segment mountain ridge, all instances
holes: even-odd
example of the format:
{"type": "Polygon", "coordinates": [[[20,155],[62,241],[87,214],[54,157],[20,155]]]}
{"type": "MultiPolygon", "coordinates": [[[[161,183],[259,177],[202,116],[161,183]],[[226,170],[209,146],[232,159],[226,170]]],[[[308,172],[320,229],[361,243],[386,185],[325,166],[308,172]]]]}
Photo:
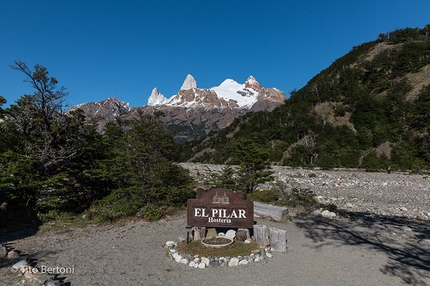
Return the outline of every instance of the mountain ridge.
{"type": "Polygon", "coordinates": [[[248,112],[269,111],[284,103],[287,99],[284,92],[276,88],[264,88],[253,76],[249,76],[245,82],[241,84],[232,79],[226,79],[220,85],[209,88],[198,88],[197,83],[193,76],[188,73],[178,93],[169,98],[160,93],[157,87],[153,89],[148,99],[148,105],[130,108],[128,104],[113,97],[103,101],[85,103],[74,106],[70,110],[78,108],[82,109],[88,121],[95,119],[99,120],[98,132],[103,132],[104,125],[108,122],[114,120],[115,116],[121,116],[128,119],[133,118],[138,111],[147,114],[151,114],[158,110],[165,114],[159,118],[171,129],[175,131],[175,142],[183,142],[198,139],[211,131],[223,129],[232,123],[234,119],[244,115],[248,112]]]}

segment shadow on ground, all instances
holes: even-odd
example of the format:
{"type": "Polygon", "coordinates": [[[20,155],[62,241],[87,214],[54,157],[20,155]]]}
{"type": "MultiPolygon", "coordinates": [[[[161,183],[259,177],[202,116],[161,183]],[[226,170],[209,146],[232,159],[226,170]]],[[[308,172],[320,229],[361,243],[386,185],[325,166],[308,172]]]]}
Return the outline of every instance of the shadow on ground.
{"type": "MultiPolygon", "coordinates": [[[[40,220],[38,219],[36,215],[32,215],[28,213],[21,213],[14,211],[5,211],[1,210],[0,213],[0,243],[4,246],[9,250],[13,250],[17,251],[21,256],[20,249],[15,249],[13,241],[21,239],[35,235],[38,231],[41,224],[40,220]]],[[[0,263],[0,269],[6,267],[11,266],[7,263],[0,263]]]]}
{"type": "Polygon", "coordinates": [[[367,213],[357,213],[354,218],[345,218],[330,220],[319,217],[308,217],[297,220],[296,225],[304,230],[305,235],[316,243],[318,243],[318,247],[324,247],[324,245],[351,246],[356,246],[365,247],[372,251],[384,253],[388,257],[386,263],[379,269],[383,274],[396,276],[403,280],[406,284],[415,285],[428,285],[429,281],[430,265],[430,247],[419,244],[421,240],[430,238],[430,222],[395,217],[379,216],[367,213]]]}

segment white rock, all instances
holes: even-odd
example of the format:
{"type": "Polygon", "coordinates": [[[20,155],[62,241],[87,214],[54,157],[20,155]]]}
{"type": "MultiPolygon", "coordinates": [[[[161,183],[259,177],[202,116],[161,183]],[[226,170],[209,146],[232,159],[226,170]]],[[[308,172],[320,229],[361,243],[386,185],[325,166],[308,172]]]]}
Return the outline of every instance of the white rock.
{"type": "Polygon", "coordinates": [[[243,242],[248,244],[251,243],[251,239],[247,239],[243,242]]]}
{"type": "Polygon", "coordinates": [[[167,241],[166,243],[166,247],[174,247],[175,246],[175,242],[173,241],[167,241]]]}
{"type": "Polygon", "coordinates": [[[233,267],[238,266],[239,262],[239,259],[236,257],[234,257],[230,259],[228,263],[228,266],[233,267]]]}
{"type": "Polygon", "coordinates": [[[205,264],[206,267],[208,267],[210,263],[210,260],[208,258],[204,257],[202,257],[201,260],[201,262],[205,264]]]}
{"type": "Polygon", "coordinates": [[[197,264],[193,261],[192,260],[189,264],[189,266],[194,268],[196,265],[197,264]]]}
{"type": "Polygon", "coordinates": [[[236,231],[231,229],[227,231],[225,235],[226,237],[232,239],[232,240],[234,239],[236,235],[236,231]]]}
{"type": "Polygon", "coordinates": [[[11,268],[11,271],[14,273],[18,273],[16,272],[21,271],[23,273],[25,272],[27,267],[28,267],[28,263],[25,257],[16,262],[11,268]]]}
{"type": "Polygon", "coordinates": [[[249,262],[246,260],[241,260],[239,263],[239,265],[247,265],[249,262]]]}
{"type": "Polygon", "coordinates": [[[272,258],[272,254],[268,252],[266,252],[266,257],[271,258],[272,258]]]}
{"type": "Polygon", "coordinates": [[[189,261],[187,260],[189,259],[183,258],[180,260],[180,263],[184,264],[188,264],[189,261]]]}
{"type": "Polygon", "coordinates": [[[206,267],[206,264],[202,262],[198,265],[198,268],[203,269],[206,267]]]}
{"type": "Polygon", "coordinates": [[[419,242],[420,245],[430,246],[430,239],[424,239],[420,241],[419,242]]]}
{"type": "Polygon", "coordinates": [[[329,210],[325,210],[320,214],[324,217],[327,218],[332,219],[336,217],[336,214],[333,212],[327,211],[329,210]]]}
{"type": "Polygon", "coordinates": [[[311,215],[316,216],[321,216],[321,210],[316,210],[312,212],[311,215]]]}
{"type": "Polygon", "coordinates": [[[174,258],[176,262],[181,262],[182,257],[183,256],[177,253],[174,253],[173,255],[173,259],[174,258]]]}

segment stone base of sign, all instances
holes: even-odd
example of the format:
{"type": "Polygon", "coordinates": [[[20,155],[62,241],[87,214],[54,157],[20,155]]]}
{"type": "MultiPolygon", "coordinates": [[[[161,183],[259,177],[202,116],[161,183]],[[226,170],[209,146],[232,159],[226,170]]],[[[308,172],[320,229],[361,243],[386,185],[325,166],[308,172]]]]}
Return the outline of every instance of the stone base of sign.
{"type": "Polygon", "coordinates": [[[218,233],[217,235],[217,232],[215,228],[210,228],[207,230],[206,237],[207,238],[212,238],[217,237],[218,233]]]}
{"type": "Polygon", "coordinates": [[[249,229],[245,228],[239,228],[237,232],[236,233],[236,239],[243,242],[246,240],[252,238],[250,237],[250,233],[249,229]]]}

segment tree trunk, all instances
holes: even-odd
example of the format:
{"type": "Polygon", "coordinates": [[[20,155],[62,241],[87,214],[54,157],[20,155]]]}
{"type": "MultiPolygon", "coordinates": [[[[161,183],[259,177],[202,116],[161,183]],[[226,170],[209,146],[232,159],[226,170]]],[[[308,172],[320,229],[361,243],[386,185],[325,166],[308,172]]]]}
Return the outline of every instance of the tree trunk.
{"type": "Polygon", "coordinates": [[[264,248],[268,246],[269,245],[269,241],[267,228],[266,225],[259,224],[255,224],[253,227],[254,234],[256,241],[257,244],[262,248],[264,248]]]}
{"type": "Polygon", "coordinates": [[[273,250],[273,251],[280,252],[285,252],[286,250],[286,245],[287,241],[286,236],[286,230],[283,230],[275,228],[269,228],[269,233],[270,245],[273,250]]]}
{"type": "Polygon", "coordinates": [[[254,202],[254,217],[260,217],[269,219],[278,222],[280,222],[284,213],[288,213],[288,208],[284,207],[272,206],[273,205],[263,204],[258,202],[254,202]]]}

